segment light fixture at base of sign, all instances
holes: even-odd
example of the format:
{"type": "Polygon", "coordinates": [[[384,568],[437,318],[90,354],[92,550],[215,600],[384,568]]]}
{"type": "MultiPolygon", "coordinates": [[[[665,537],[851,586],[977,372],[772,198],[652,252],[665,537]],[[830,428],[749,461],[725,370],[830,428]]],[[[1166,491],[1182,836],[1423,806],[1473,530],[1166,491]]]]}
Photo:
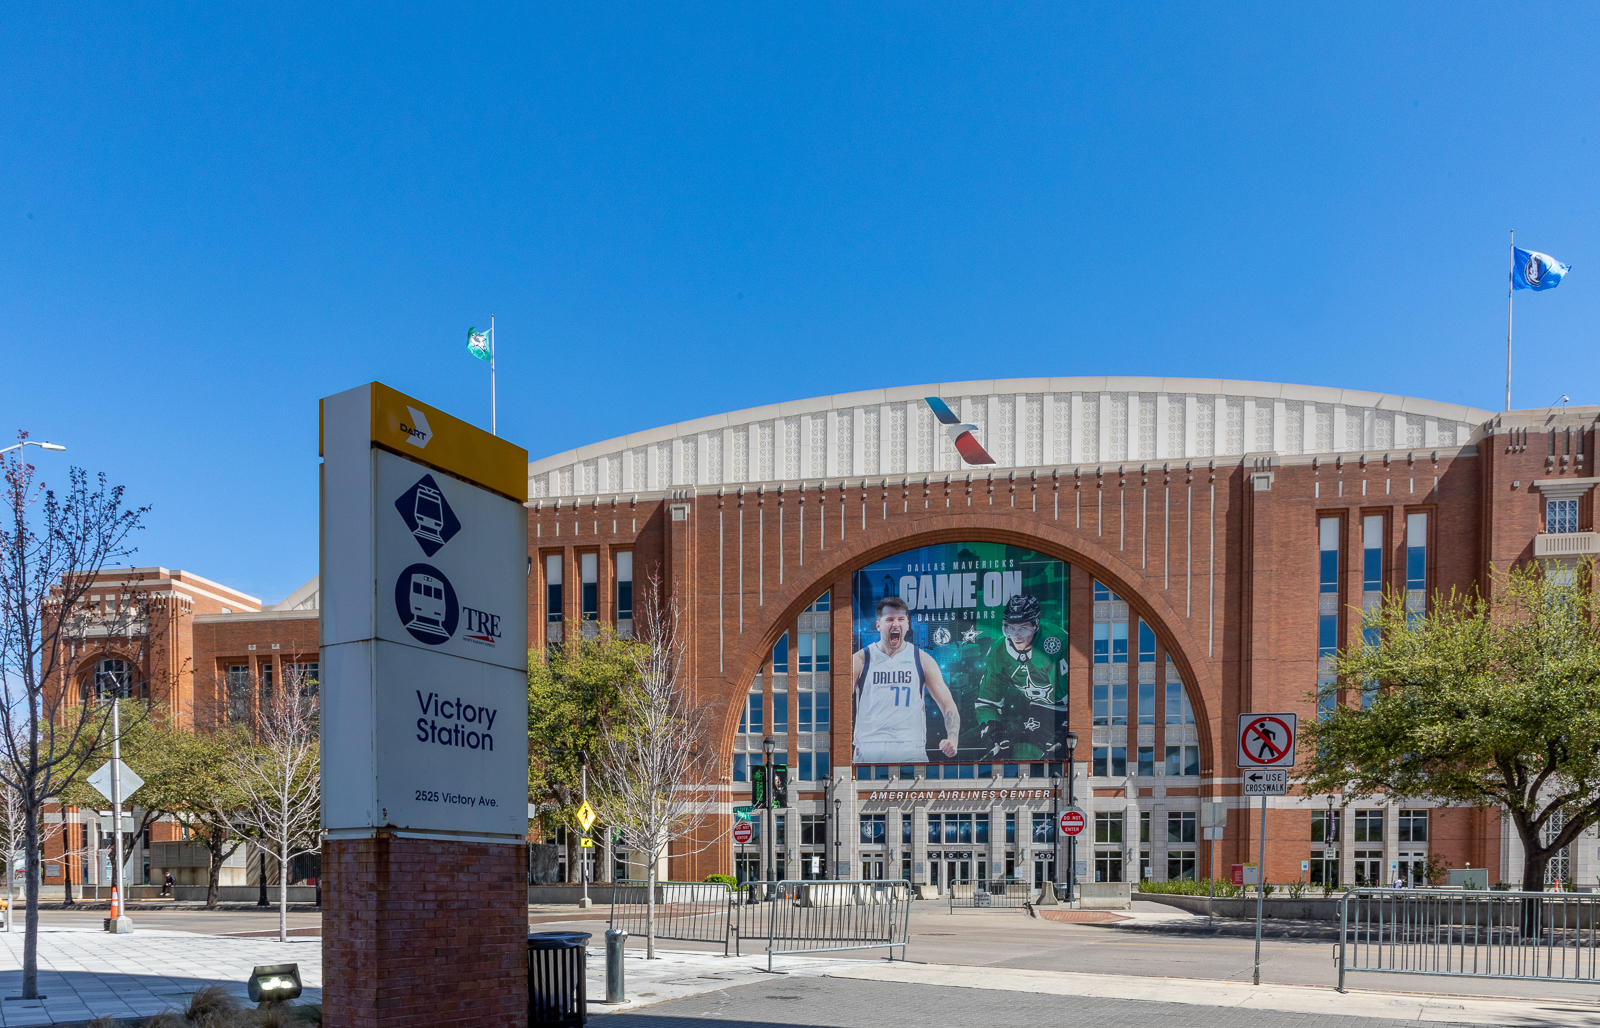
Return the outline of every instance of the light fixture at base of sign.
{"type": "Polygon", "coordinates": [[[252,1002],[263,1003],[282,1002],[298,998],[303,993],[298,964],[284,964],[255,966],[247,985],[249,998],[252,1002]]]}

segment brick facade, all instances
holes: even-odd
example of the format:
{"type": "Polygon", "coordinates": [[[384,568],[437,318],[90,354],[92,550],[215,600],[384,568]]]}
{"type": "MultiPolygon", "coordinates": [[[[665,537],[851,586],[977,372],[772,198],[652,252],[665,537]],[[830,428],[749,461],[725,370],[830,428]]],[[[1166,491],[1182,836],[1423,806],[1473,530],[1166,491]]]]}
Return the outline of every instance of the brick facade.
{"type": "Polygon", "coordinates": [[[402,1028],[408,1026],[514,1025],[527,1023],[527,984],[526,847],[379,836],[375,838],[325,841],[322,855],[329,879],[323,893],[323,980],[342,984],[326,991],[322,1023],[336,1028],[402,1028]]]}
{"type": "MultiPolygon", "coordinates": [[[[630,552],[636,590],[654,572],[683,604],[695,702],[712,710],[709,737],[718,763],[712,824],[670,861],[672,878],[693,880],[735,869],[730,807],[749,798],[749,785],[733,781],[733,756],[741,744],[738,726],[745,698],[760,680],[771,731],[772,646],[806,619],[826,618],[831,635],[831,774],[795,784],[780,858],[795,877],[795,859],[840,857],[851,876],[916,864],[922,882],[928,813],[988,813],[995,831],[1008,813],[1023,823],[1052,807],[1049,798],[996,799],[996,792],[1031,783],[1000,778],[958,783],[918,779],[860,780],[851,773],[851,682],[851,574],[876,559],[933,542],[994,541],[1045,551],[1072,565],[1069,644],[1073,728],[1079,737],[1075,790],[1085,808],[1154,817],[1149,844],[1128,821],[1122,860],[1154,863],[1153,877],[1167,877],[1163,853],[1192,848],[1202,877],[1213,868],[1209,844],[1167,845],[1165,818],[1217,798],[1230,806],[1228,826],[1216,848],[1216,874],[1254,857],[1260,807],[1243,804],[1234,753],[1237,714],[1274,709],[1314,719],[1320,618],[1329,602],[1318,580],[1319,521],[1336,519],[1339,543],[1337,645],[1359,640],[1365,517],[1381,516],[1383,582],[1405,588],[1408,515],[1426,515],[1427,593],[1488,587],[1490,568],[1533,558],[1543,531],[1549,482],[1567,482],[1580,503],[1580,532],[1595,531],[1593,460],[1598,408],[1509,413],[1460,427],[1455,444],[1090,462],[862,475],[860,416],[834,408],[879,399],[861,395],[805,402],[839,439],[853,415],[858,441],[851,475],[707,483],[706,444],[728,454],[727,432],[781,449],[788,405],[677,426],[535,462],[529,545],[534,555],[529,640],[539,646],[552,619],[582,617],[578,569],[585,553],[597,558],[597,618],[614,619],[617,555],[630,552]],[[1158,687],[1154,727],[1090,725],[1092,580],[1108,585],[1157,636],[1156,666],[1172,659],[1196,716],[1189,736],[1202,752],[1199,777],[1092,777],[1087,752],[1095,745],[1154,746],[1176,742],[1158,687]],[[550,495],[609,475],[607,460],[657,489],[550,495]],[[887,813],[891,844],[864,846],[854,826],[859,814],[887,813]],[[546,609],[546,557],[563,560],[562,610],[546,609]],[[825,847],[799,843],[798,814],[829,821],[825,847]],[[896,815],[912,819],[911,845],[897,846],[896,815]],[[833,598],[827,615],[805,612],[825,592],[833,598]],[[897,801],[896,790],[933,797],[897,801]]],[[[1511,859],[1497,814],[1379,797],[1350,807],[1380,809],[1388,829],[1359,845],[1347,830],[1333,849],[1348,883],[1356,850],[1387,868],[1417,852],[1496,872],[1511,859]],[[1400,808],[1431,811],[1426,846],[1400,841],[1394,825],[1400,808]]],[[[1327,797],[1292,795],[1269,802],[1267,877],[1292,882],[1325,846],[1311,841],[1312,812],[1326,809],[1327,797]]],[[[1373,438],[1373,414],[1337,407],[1351,437],[1373,438]]],[[[1423,415],[1389,414],[1391,432],[1422,437],[1423,415]]],[[[1025,857],[993,843],[968,847],[992,865],[1025,857]]],[[[778,737],[795,768],[797,731],[778,737]]],[[[864,409],[889,411],[894,393],[864,409]]]]}

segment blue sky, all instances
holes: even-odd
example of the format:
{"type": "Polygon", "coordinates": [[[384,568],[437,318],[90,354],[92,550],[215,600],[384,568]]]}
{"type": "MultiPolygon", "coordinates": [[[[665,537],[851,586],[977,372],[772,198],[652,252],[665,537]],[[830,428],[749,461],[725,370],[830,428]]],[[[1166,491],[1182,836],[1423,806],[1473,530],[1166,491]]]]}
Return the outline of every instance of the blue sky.
{"type": "Polygon", "coordinates": [[[1600,12],[1583,5],[1085,5],[279,5],[9,5],[0,16],[0,406],[5,424],[71,447],[36,459],[57,480],[67,460],[106,473],[152,509],[136,560],[189,569],[275,602],[316,571],[316,399],[375,378],[486,425],[487,369],[464,353],[465,327],[498,317],[501,433],[539,456],[640,428],[772,401],[896,384],[1012,376],[1099,374],[1248,378],[1377,389],[1499,409],[1503,385],[1507,232],[1575,267],[1559,290],[1518,296],[1516,407],[1600,402],[1596,228],[1600,12]]]}

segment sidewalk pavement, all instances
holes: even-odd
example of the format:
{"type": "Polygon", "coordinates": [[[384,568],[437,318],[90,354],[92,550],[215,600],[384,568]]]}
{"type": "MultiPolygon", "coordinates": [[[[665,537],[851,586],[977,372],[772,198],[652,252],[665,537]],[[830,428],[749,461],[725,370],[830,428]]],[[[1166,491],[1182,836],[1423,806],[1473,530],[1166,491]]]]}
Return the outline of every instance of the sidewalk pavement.
{"type": "Polygon", "coordinates": [[[183,1009],[192,993],[207,985],[219,984],[245,1002],[247,995],[246,978],[257,964],[299,963],[304,989],[301,1003],[321,1003],[321,939],[293,938],[287,943],[255,938],[238,939],[150,929],[114,936],[95,929],[52,926],[39,932],[39,990],[45,998],[34,1002],[11,998],[20,996],[23,932],[0,933],[0,1026],[43,1025],[87,1020],[103,1015],[125,1018],[148,1016],[169,1008],[183,1009]]]}

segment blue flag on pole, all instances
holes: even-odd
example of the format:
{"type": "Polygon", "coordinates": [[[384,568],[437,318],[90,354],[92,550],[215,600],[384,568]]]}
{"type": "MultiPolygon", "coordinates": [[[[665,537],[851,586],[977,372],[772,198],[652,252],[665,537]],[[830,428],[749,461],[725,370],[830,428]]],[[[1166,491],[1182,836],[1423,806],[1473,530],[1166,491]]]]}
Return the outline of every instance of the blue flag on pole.
{"type": "Polygon", "coordinates": [[[1542,253],[1514,248],[1512,283],[1514,289],[1544,290],[1554,288],[1571,268],[1542,253]]]}

